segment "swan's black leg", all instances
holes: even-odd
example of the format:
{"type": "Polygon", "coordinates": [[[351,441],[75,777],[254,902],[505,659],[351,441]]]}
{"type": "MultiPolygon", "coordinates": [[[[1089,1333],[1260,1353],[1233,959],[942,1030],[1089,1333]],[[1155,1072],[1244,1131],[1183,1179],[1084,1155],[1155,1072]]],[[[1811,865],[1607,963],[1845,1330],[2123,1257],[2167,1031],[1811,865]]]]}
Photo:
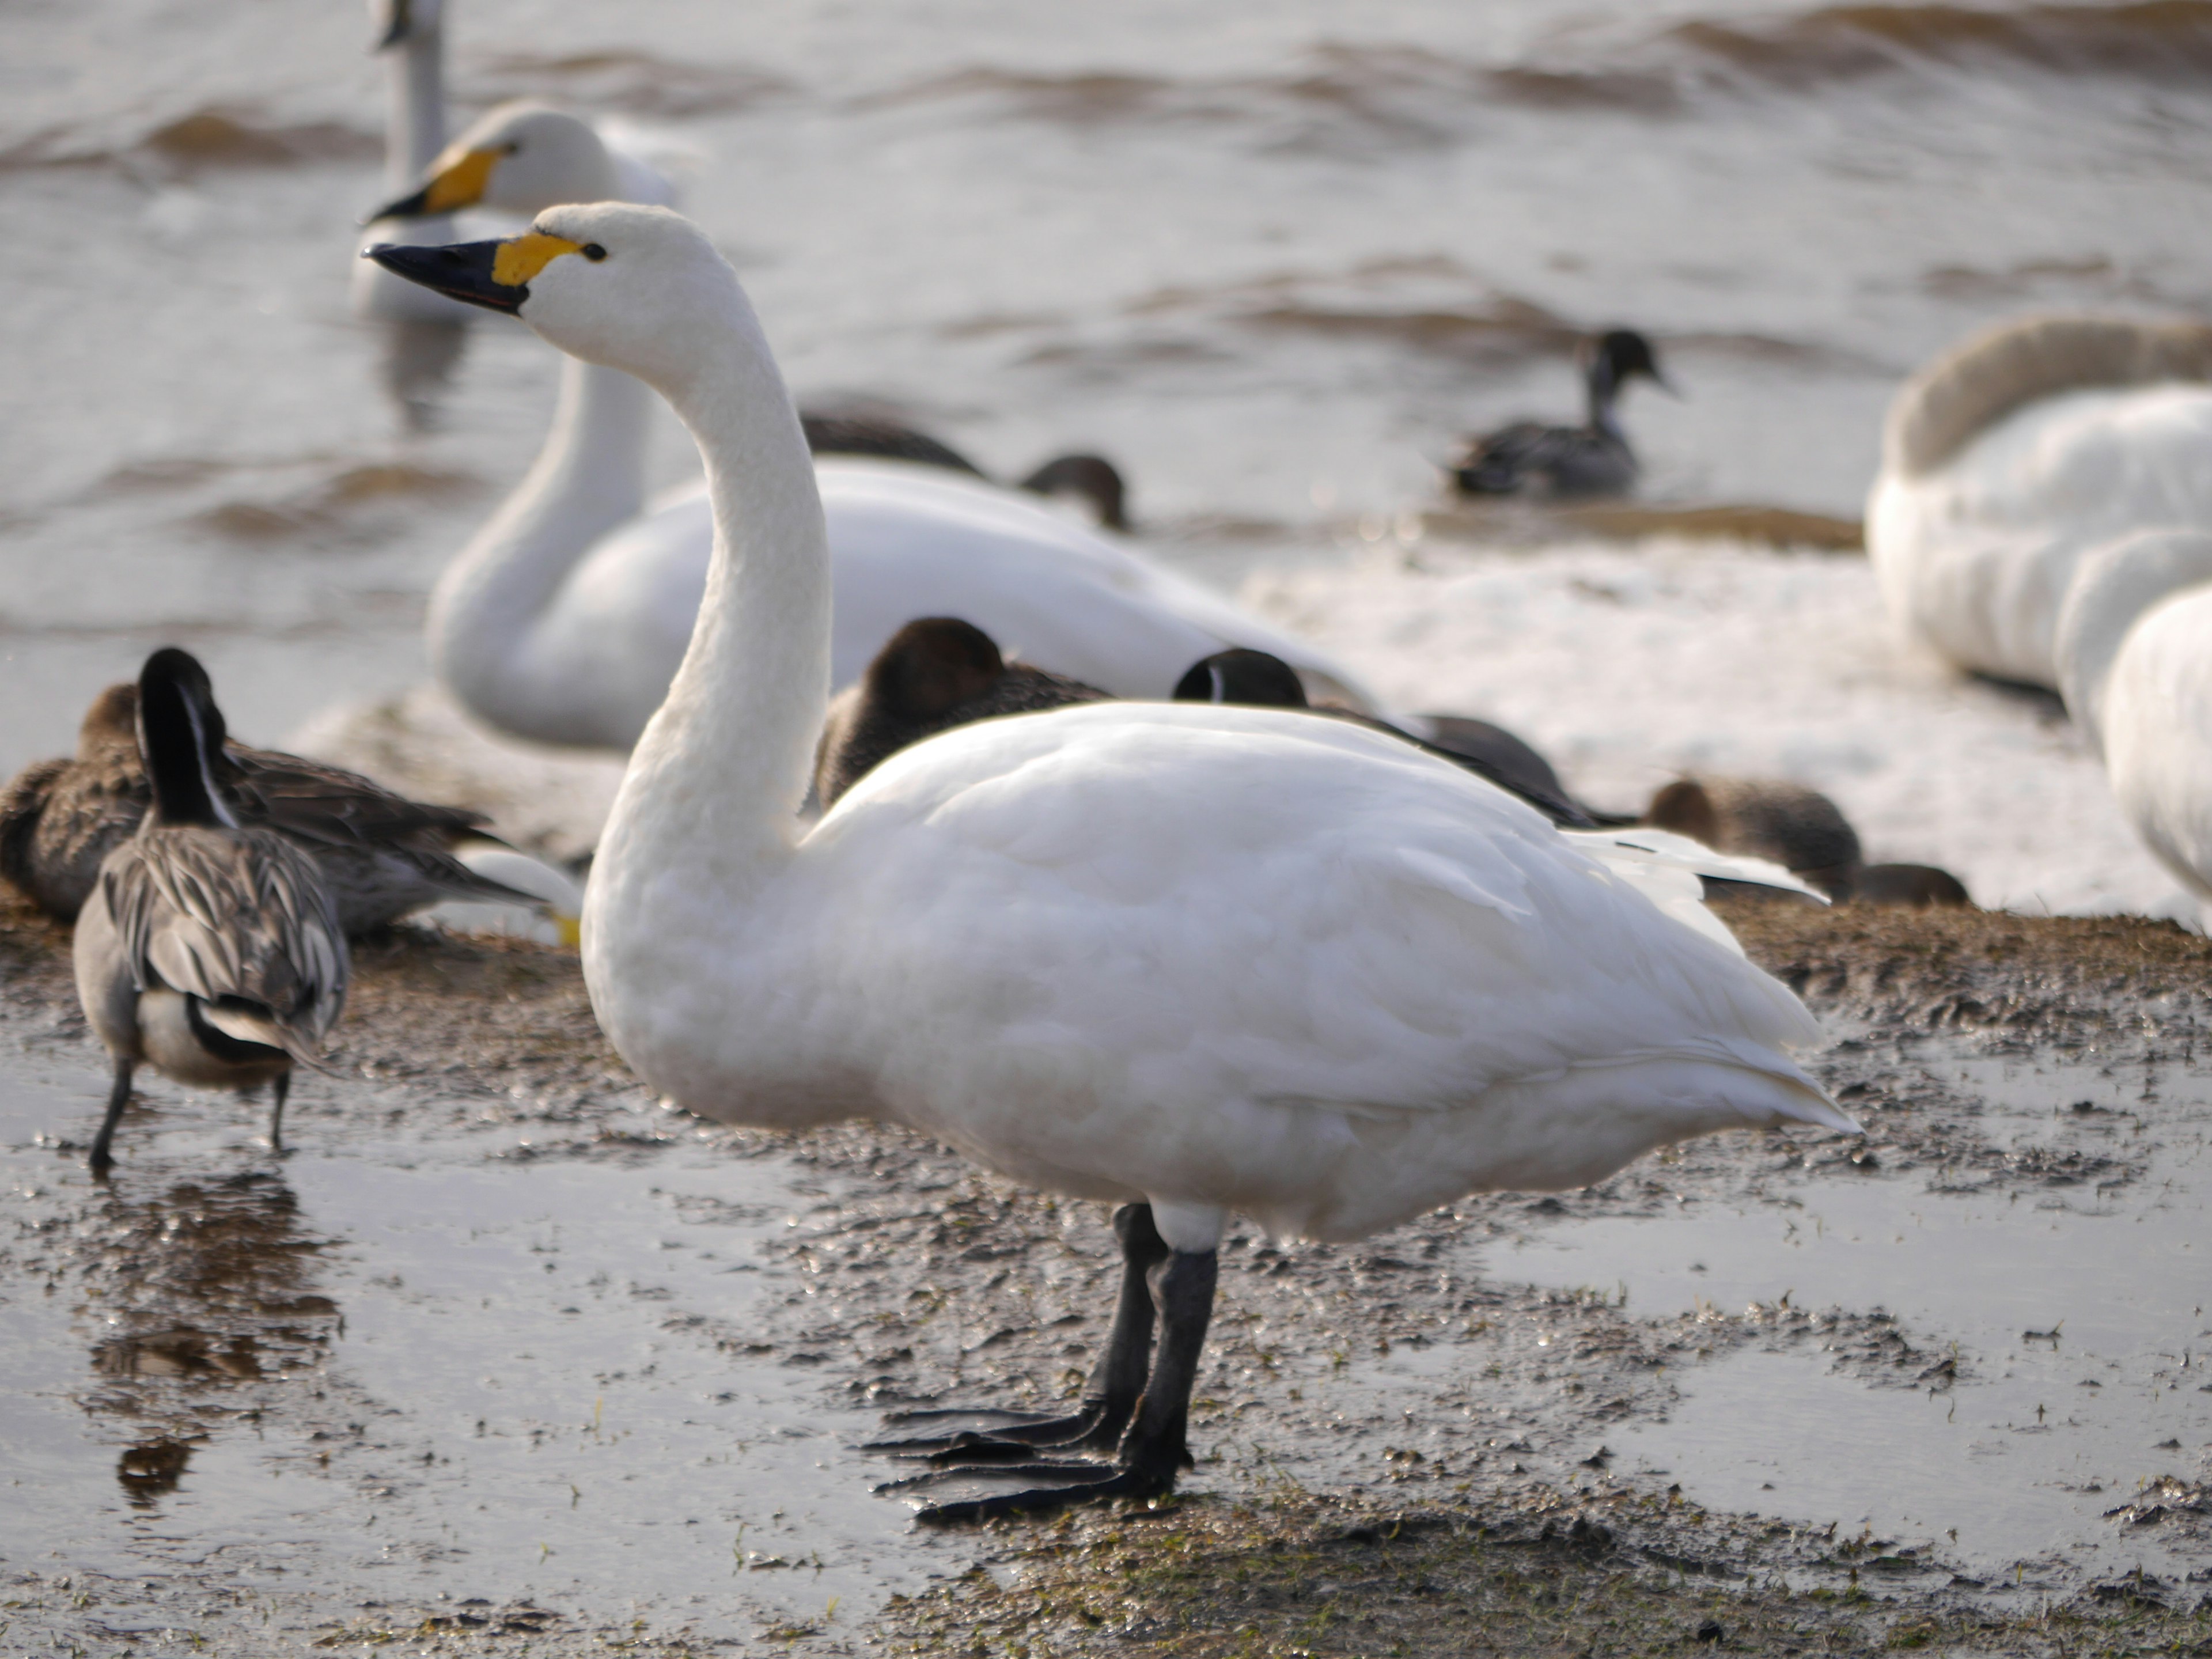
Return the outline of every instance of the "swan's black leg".
{"type": "Polygon", "coordinates": [[[269,1133],[269,1142],[273,1152],[283,1152],[282,1123],[289,1093],[290,1073],[288,1069],[276,1077],[271,1085],[272,1107],[269,1133]]]}
{"type": "MultiPolygon", "coordinates": [[[[1046,1483],[1018,1491],[932,1505],[918,1513],[925,1524],[977,1521],[1112,1498],[1152,1498],[1170,1492],[1180,1471],[1191,1463],[1186,1439],[1188,1407],[1205,1344],[1218,1274],[1218,1255],[1175,1252],[1153,1268],[1149,1283],[1163,1328],[1158,1351],[1144,1394],[1112,1465],[1079,1462],[1007,1466],[988,1472],[997,1476],[1032,1480],[1046,1483]]],[[[983,1471],[947,1470],[902,1486],[976,1479],[983,1471]]]]}
{"type": "Polygon", "coordinates": [[[89,1154],[88,1165],[94,1176],[105,1176],[112,1164],[111,1149],[112,1138],[120,1116],[130,1099],[135,1062],[127,1058],[118,1057],[115,1063],[114,1079],[102,1125],[98,1132],[89,1154]]]}
{"type": "Polygon", "coordinates": [[[962,1431],[871,1443],[865,1449],[927,1455],[931,1462],[951,1465],[1027,1461],[1039,1447],[1105,1451],[1117,1445],[1144,1390],[1151,1363],[1155,1312],[1148,1277],[1170,1252],[1158,1232],[1149,1204],[1134,1204],[1117,1209],[1112,1222],[1121,1249],[1124,1267],[1109,1337],[1091,1371],[1077,1413],[1065,1416],[958,1409],[926,1410],[895,1413],[887,1421],[898,1426],[959,1419],[976,1426],[962,1431]]]}

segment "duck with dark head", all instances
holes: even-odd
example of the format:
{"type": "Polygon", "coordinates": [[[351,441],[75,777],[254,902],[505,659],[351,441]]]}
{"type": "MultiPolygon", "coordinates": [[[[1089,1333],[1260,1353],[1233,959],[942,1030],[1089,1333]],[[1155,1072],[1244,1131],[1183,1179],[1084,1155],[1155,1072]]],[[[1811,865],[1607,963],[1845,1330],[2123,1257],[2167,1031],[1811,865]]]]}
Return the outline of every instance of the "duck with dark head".
{"type": "MultiPolygon", "coordinates": [[[[824,811],[888,757],[934,733],[981,720],[1108,700],[1099,689],[1019,662],[1007,663],[990,635],[959,618],[935,617],[911,622],[882,649],[859,682],[833,699],[816,753],[816,799],[824,811]]],[[[1425,741],[1383,721],[1346,710],[1312,707],[1296,670],[1265,651],[1234,648],[1203,658],[1184,674],[1173,692],[1175,701],[1311,710],[1316,716],[1350,720],[1411,744],[1515,793],[1563,827],[1589,828],[1593,819],[1566,796],[1548,765],[1508,732],[1471,720],[1500,742],[1448,746],[1425,741]]]]}
{"type": "Polygon", "coordinates": [[[1641,376],[1680,396],[1660,367],[1656,349],[1647,337],[1634,330],[1613,328],[1586,341],[1580,354],[1587,398],[1585,422],[1578,427],[1522,421],[1468,440],[1449,470],[1458,494],[1467,497],[1518,495],[1570,498],[1625,495],[1634,488],[1641,467],[1619,421],[1616,406],[1628,380],[1641,376]]]}
{"type": "Polygon", "coordinates": [[[824,811],[889,756],[938,732],[993,717],[1108,700],[1108,693],[1079,681],[1022,663],[1007,663],[988,634],[958,618],[927,617],[909,623],[888,641],[855,684],[832,699],[817,750],[814,791],[824,811]]]}
{"type": "Polygon", "coordinates": [[[342,1010],[349,977],[349,954],[330,895],[313,858],[273,829],[242,826],[215,781],[223,727],[205,672],[191,655],[173,647],[156,651],[146,662],[137,686],[137,736],[153,800],[134,834],[107,854],[77,921],[73,946],[76,980],[85,1015],[113,1061],[113,1088],[89,1159],[95,1172],[110,1166],[112,1139],[141,1063],[188,1085],[249,1091],[267,1084],[272,1091],[271,1146],[281,1147],[282,1116],[294,1063],[318,1066],[317,1051],[342,1010]]]}

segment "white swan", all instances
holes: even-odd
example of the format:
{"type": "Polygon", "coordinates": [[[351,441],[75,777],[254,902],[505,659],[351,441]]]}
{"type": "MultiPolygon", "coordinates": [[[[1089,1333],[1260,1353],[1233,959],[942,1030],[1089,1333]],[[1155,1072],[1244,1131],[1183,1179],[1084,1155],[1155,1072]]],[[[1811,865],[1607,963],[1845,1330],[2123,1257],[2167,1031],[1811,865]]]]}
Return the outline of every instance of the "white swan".
{"type": "MultiPolygon", "coordinates": [[[[548,744],[628,750],[659,703],[688,643],[707,577],[714,518],[703,483],[646,510],[643,484],[650,403],[639,382],[617,370],[571,360],[565,368],[552,429],[530,474],[441,576],[430,602],[428,652],[440,681],[471,714],[514,735],[548,744]]],[[[897,629],[918,616],[962,616],[1037,665],[1126,696],[1166,697],[1190,662],[1232,645],[1267,650],[1292,664],[1321,695],[1370,710],[1375,702],[1351,674],[1314,648],[1106,537],[1073,523],[1032,495],[936,467],[860,456],[822,456],[815,462],[835,568],[833,680],[850,684],[897,629]]],[[[539,105],[495,110],[454,143],[400,208],[487,206],[527,214],[561,202],[622,198],[639,185],[586,122],[539,105]]]]}
{"type": "Polygon", "coordinates": [[[1729,1126],[1850,1122],[1781,1049],[1819,1034],[1797,998],[1746,961],[1691,896],[1706,933],[1673,921],[1644,893],[1694,894],[1694,877],[1602,834],[1573,840],[1503,792],[1392,737],[1294,712],[1206,704],[1100,703],[970,725],[913,745],[866,777],[811,830],[797,819],[830,680],[832,576],[820,496],[799,421],[737,276],[696,228],[668,211],[605,204],[549,210],[526,236],[457,249],[386,249],[389,267],[523,319],[562,349],[638,374],[672,402],[705,455],[716,538],[691,648],[634,753],[586,892],[584,967],[596,1014],[639,1077],[687,1108],[721,1121],[796,1127],[862,1115],[912,1126],[1014,1178],[1072,1196],[1120,1202],[1126,1288],[1085,1413],[1024,1435],[1112,1449],[1115,1462],[1017,1467],[1025,1489],[931,1510],[944,1520],[1172,1486],[1228,1210],[1284,1233],[1356,1239],[1484,1187],[1565,1188],[1600,1179],[1653,1146],[1729,1126]],[[1164,1331],[1146,1377],[1155,1309],[1164,1331]]]}
{"type": "MultiPolygon", "coordinates": [[[[387,104],[385,178],[388,194],[396,196],[421,176],[444,149],[446,114],[443,77],[445,0],[369,0],[369,11],[379,33],[377,50],[387,55],[387,104]]],[[[470,308],[394,276],[368,261],[356,260],[352,276],[352,307],[356,316],[380,322],[462,324],[472,319],[470,308]]],[[[453,221],[444,214],[425,214],[400,218],[380,216],[369,227],[362,246],[396,240],[422,243],[451,239],[453,221]]]]}
{"type": "Polygon", "coordinates": [[[2164,529],[2136,532],[2097,550],[2081,560],[2057,623],[2056,653],[2062,689],[2070,714],[2099,747],[2117,802],[2149,850],[2197,897],[2212,901],[2212,532],[2164,529]]]}
{"type": "Polygon", "coordinates": [[[2139,527],[2212,527],[2212,326],[2057,315],[2006,324],[1967,341],[1913,376],[1895,398],[1885,426],[1882,466],[1867,506],[1866,540],[1892,617],[1960,666],[2008,678],[2054,687],[2053,631],[2076,562],[2087,550],[2139,527]]]}

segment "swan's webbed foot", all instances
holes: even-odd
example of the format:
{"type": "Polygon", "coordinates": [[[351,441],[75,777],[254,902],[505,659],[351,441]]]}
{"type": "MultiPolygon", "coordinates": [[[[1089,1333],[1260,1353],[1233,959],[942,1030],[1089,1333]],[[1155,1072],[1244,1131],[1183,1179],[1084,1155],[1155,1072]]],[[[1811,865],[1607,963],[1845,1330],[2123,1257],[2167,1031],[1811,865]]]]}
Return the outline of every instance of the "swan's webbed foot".
{"type": "Polygon", "coordinates": [[[1064,1415],[978,1408],[933,1408],[900,1412],[884,1419],[889,1428],[940,1425],[938,1431],[868,1442],[861,1449],[927,1460],[942,1467],[1027,1461],[1040,1449],[1107,1452],[1117,1446],[1143,1392],[1151,1359],[1155,1310],[1147,1274],[1170,1255],[1146,1205],[1130,1205],[1117,1210],[1113,1223],[1121,1249],[1124,1267],[1112,1329],[1076,1413],[1064,1415]]]}
{"type": "MultiPolygon", "coordinates": [[[[1048,1512],[1078,1504],[1121,1498],[1149,1499],[1167,1495],[1174,1486],[1174,1471],[1085,1462],[1016,1467],[996,1472],[1004,1476],[1038,1482],[1016,1490],[930,1504],[917,1511],[916,1521],[923,1525],[946,1525],[988,1521],[1012,1516],[1048,1512]]],[[[933,1482],[946,1480],[945,1475],[921,1477],[933,1482]]]]}
{"type": "Polygon", "coordinates": [[[944,1465],[963,1462],[1016,1462],[1033,1455],[1038,1449],[1109,1450],[1118,1439],[1121,1424],[1109,1425],[1106,1401],[1087,1401],[1083,1410],[1073,1415],[1050,1416],[1036,1413],[969,1409],[927,1410],[897,1413],[886,1419],[890,1426],[905,1426],[939,1421],[946,1425],[939,1432],[869,1442],[860,1449],[944,1465]]]}
{"type": "MultiPolygon", "coordinates": [[[[1156,1306],[1162,1330],[1158,1352],[1112,1461],[1034,1459],[1035,1447],[975,1435],[969,1444],[945,1446],[928,1458],[939,1469],[880,1486],[878,1491],[910,1493],[966,1489],[977,1492],[925,1505],[917,1518],[926,1524],[948,1524],[1047,1510],[1113,1498],[1159,1498],[1171,1492],[1179,1472],[1192,1463],[1186,1443],[1187,1413],[1210,1317],[1218,1267],[1214,1252],[1169,1252],[1163,1244],[1148,1273],[1124,1277],[1140,1285],[1148,1310],[1156,1306]],[[1024,1483],[1011,1491],[988,1489],[1012,1480],[1024,1483]]],[[[1149,1347],[1151,1319],[1146,1319],[1144,1346],[1149,1347]]],[[[1103,1419],[1088,1435],[1096,1444],[1103,1419]]],[[[1117,1315],[1117,1337],[1125,1323],[1117,1315]]]]}

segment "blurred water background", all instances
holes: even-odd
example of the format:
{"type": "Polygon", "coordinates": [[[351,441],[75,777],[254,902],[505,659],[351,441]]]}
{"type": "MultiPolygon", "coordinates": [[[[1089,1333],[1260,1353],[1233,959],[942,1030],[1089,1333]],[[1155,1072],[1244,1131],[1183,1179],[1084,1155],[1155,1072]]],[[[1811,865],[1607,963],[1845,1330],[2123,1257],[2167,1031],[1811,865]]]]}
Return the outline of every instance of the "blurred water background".
{"type": "MultiPolygon", "coordinates": [[[[2131,844],[2086,752],[2048,706],[1957,681],[1896,650],[1858,559],[1657,548],[1426,556],[1416,521],[1455,434],[1524,413],[1575,414],[1574,336],[1618,321],[1651,331],[1688,398],[1638,396],[1626,410],[1656,499],[1755,502],[1855,516],[1895,381],[1966,330],[2035,306],[2203,313],[2212,297],[2201,254],[2212,210],[2212,0],[1978,8],[1466,0],[1048,8],[981,0],[813,4],[452,0],[447,23],[455,124],[499,100],[538,94],[622,121],[681,173],[687,204],[738,263],[799,395],[890,399],[994,469],[1093,447],[1125,465],[1152,546],[1313,628],[1406,703],[1510,717],[1612,805],[1689,763],[1791,772],[1838,794],[1881,856],[1945,859],[1989,902],[2154,908],[2173,887],[2131,844]],[[1977,848],[2006,818],[2016,846],[1977,848]]],[[[383,70],[360,6],[256,0],[16,0],[0,13],[0,769],[65,748],[86,700],[162,641],[201,653],[241,734],[275,742],[331,705],[391,695],[424,678],[419,622],[435,573],[526,465],[548,419],[555,359],[519,326],[487,320],[426,426],[410,430],[380,387],[381,337],[347,309],[354,221],[380,198],[383,70]]],[[[666,482],[696,465],[672,421],[655,453],[666,482]]]]}

